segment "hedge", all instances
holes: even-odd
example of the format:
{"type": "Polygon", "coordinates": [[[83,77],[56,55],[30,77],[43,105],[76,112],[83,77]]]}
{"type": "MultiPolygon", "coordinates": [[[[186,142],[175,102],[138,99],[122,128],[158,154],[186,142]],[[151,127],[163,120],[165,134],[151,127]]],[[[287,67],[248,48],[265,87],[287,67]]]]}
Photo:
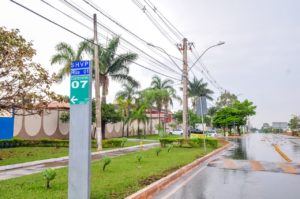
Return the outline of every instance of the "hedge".
{"type": "MultiPolygon", "coordinates": [[[[159,140],[162,147],[165,147],[170,144],[176,145],[180,147],[186,146],[191,147],[203,147],[204,145],[204,138],[191,138],[187,139],[181,138],[160,138],[159,140]]],[[[218,140],[214,138],[205,138],[205,140],[206,146],[214,148],[217,148],[218,146],[218,140]]]]}
{"type": "MultiPolygon", "coordinates": [[[[69,145],[69,140],[50,139],[30,140],[14,138],[15,139],[7,140],[0,140],[0,148],[4,148],[23,147],[68,147],[69,145]]],[[[124,138],[122,139],[116,139],[102,140],[103,149],[104,148],[123,147],[124,145],[127,141],[128,140],[124,138]]],[[[92,147],[96,147],[97,145],[95,140],[92,140],[92,144],[91,142],[92,147]]]]}

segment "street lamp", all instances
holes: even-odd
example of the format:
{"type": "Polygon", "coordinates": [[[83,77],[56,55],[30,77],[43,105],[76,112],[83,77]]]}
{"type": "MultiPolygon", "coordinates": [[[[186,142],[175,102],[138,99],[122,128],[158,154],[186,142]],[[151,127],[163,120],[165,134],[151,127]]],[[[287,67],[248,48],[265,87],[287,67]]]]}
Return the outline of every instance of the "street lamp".
{"type": "Polygon", "coordinates": [[[192,65],[189,69],[188,71],[190,71],[195,65],[202,57],[208,50],[214,47],[220,46],[226,43],[222,41],[221,41],[217,44],[213,45],[209,47],[204,51],[203,52],[192,65]]]}
{"type": "Polygon", "coordinates": [[[169,58],[180,71],[181,73],[182,71],[182,70],[174,60],[171,56],[172,55],[168,54],[166,50],[160,47],[150,43],[147,43],[147,45],[157,49],[166,54],[169,58]]]}

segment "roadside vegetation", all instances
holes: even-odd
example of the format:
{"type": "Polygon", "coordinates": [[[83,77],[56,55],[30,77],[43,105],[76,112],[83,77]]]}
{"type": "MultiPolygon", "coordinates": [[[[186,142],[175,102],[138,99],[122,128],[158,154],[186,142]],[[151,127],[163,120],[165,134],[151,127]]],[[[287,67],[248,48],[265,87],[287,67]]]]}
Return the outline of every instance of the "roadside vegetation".
{"type": "MultiPolygon", "coordinates": [[[[52,158],[56,158],[61,157],[68,156],[69,150],[70,149],[66,146],[61,146],[63,147],[52,145],[54,146],[42,146],[44,147],[38,146],[21,147],[5,148],[1,148],[0,151],[0,166],[22,163],[27,162],[52,158]]],[[[123,147],[127,147],[139,145],[141,143],[138,141],[134,141],[118,142],[110,141],[111,144],[103,144],[104,147],[103,150],[108,150],[123,147]],[[117,143],[118,144],[113,144],[113,143],[117,143]]],[[[93,152],[97,151],[96,149],[96,145],[95,140],[92,148],[91,151],[93,152]]],[[[117,139],[121,141],[123,140],[121,139],[117,139]]],[[[107,141],[103,140],[104,142],[107,141]]]]}
{"type": "MultiPolygon", "coordinates": [[[[166,148],[155,148],[150,150],[137,152],[117,157],[92,162],[91,189],[91,198],[95,199],[104,198],[123,198],[131,194],[187,164],[204,155],[205,155],[204,148],[195,147],[191,148],[177,147],[172,147],[170,150],[167,146],[166,148]],[[104,170],[104,164],[106,165],[104,170]]],[[[51,186],[49,189],[45,189],[45,180],[42,173],[1,181],[0,189],[1,197],[6,198],[18,198],[29,199],[48,198],[67,198],[67,188],[68,168],[63,168],[61,169],[56,169],[56,175],[55,179],[51,181],[51,186]]],[[[215,148],[207,147],[206,153],[210,152],[215,148]]]]}

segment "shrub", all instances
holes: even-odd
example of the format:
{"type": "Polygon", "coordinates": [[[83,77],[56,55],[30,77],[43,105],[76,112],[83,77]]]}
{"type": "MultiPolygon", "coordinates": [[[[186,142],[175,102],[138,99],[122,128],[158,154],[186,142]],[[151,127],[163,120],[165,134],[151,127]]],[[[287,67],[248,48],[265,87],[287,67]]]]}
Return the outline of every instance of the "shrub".
{"type": "Polygon", "coordinates": [[[157,148],[156,151],[156,155],[159,156],[159,153],[163,150],[161,148],[157,148]]]}
{"type": "Polygon", "coordinates": [[[103,167],[102,168],[104,172],[105,170],[105,169],[111,162],[111,158],[106,156],[106,157],[103,158],[103,167]]]}
{"type": "Polygon", "coordinates": [[[117,147],[121,147],[123,142],[123,139],[110,139],[108,140],[102,140],[102,144],[103,148],[110,148],[117,147]]]}
{"type": "Polygon", "coordinates": [[[136,157],[139,163],[140,163],[142,159],[142,155],[137,155],[136,157]]]}
{"type": "Polygon", "coordinates": [[[127,141],[127,139],[126,138],[122,138],[122,140],[121,147],[125,147],[124,146],[127,141]]]}
{"type": "Polygon", "coordinates": [[[213,148],[217,148],[218,146],[218,140],[214,138],[192,138],[187,139],[181,138],[161,138],[159,139],[161,146],[161,147],[165,147],[168,145],[173,145],[175,144],[179,146],[180,147],[203,147],[204,143],[204,139],[205,139],[206,143],[207,146],[213,148]]]}
{"type": "Polygon", "coordinates": [[[167,151],[170,152],[173,147],[173,145],[171,144],[169,145],[168,146],[168,147],[167,151]]]}
{"type": "Polygon", "coordinates": [[[43,171],[44,180],[45,179],[46,181],[46,188],[49,189],[50,187],[50,182],[55,179],[56,175],[56,171],[54,169],[50,168],[49,168],[43,171]]]}

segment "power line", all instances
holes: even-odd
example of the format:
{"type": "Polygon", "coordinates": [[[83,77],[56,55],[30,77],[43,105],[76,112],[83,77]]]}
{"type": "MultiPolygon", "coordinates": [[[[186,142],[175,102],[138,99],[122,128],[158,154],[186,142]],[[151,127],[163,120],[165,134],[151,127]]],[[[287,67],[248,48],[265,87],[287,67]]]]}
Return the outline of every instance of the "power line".
{"type": "Polygon", "coordinates": [[[150,0],[144,0],[144,1],[153,11],[162,21],[173,34],[180,40],[183,40],[181,39],[185,38],[183,34],[166,18],[157,8],[150,0]]]}
{"type": "MultiPolygon", "coordinates": [[[[110,16],[102,9],[96,4],[90,0],[83,0],[84,2],[97,11],[102,15],[117,25],[141,42],[146,46],[149,47],[149,45],[147,44],[151,43],[147,41],[139,36],[133,32],[131,31],[119,22],[118,21],[114,19],[110,16]]],[[[168,53],[168,57],[171,57],[172,59],[176,59],[181,61],[181,59],[169,54],[168,53]]],[[[152,50],[154,49],[151,48],[150,48],[153,52],[157,52],[152,50]]],[[[157,46],[160,48],[162,47],[157,46]]],[[[159,54],[160,56],[162,55],[160,54],[159,54]]],[[[153,45],[156,46],[158,45],[153,45]]]]}
{"type": "MultiPolygon", "coordinates": [[[[12,2],[17,5],[34,14],[55,25],[74,35],[84,40],[89,42],[94,45],[97,45],[94,42],[82,36],[67,28],[42,15],[27,7],[22,4],[19,3],[13,0],[9,0],[12,2]]],[[[141,64],[138,63],[134,61],[129,61],[143,68],[153,72],[161,75],[175,80],[179,80],[179,81],[181,80],[164,74],[146,67],[141,64]]],[[[115,55],[122,58],[125,58],[117,54],[115,55]]],[[[106,51],[108,50],[106,49],[102,49],[106,51]]]]}
{"type": "MultiPolygon", "coordinates": [[[[122,37],[119,38],[129,45],[133,47],[139,51],[145,54],[149,57],[155,60],[155,61],[169,70],[179,75],[182,75],[179,73],[171,67],[159,61],[147,53],[143,50],[133,44],[122,37]]],[[[73,5],[73,4],[66,0],[59,0],[62,2],[67,6],[79,14],[83,16],[89,20],[92,21],[93,19],[86,13],[82,11],[83,9],[78,6],[73,5]]],[[[113,35],[116,36],[118,36],[117,34],[110,29],[104,25],[98,22],[97,23],[100,27],[101,28],[113,35]]],[[[73,3],[75,4],[74,1],[73,3]]]]}
{"type": "MultiPolygon", "coordinates": [[[[64,15],[65,16],[66,16],[72,20],[78,23],[91,31],[93,31],[93,29],[85,24],[81,22],[73,17],[67,14],[54,6],[43,0],[40,0],[44,3],[54,9],[58,12],[64,15]]],[[[126,47],[121,45],[121,48],[125,49],[125,51],[130,51],[130,49],[126,47]]],[[[103,38],[105,39],[105,35],[102,34],[98,32],[98,35],[103,38]]],[[[158,67],[152,64],[156,62],[154,62],[151,60],[149,61],[153,62],[149,65],[153,65],[152,66],[157,68],[158,67]]],[[[141,57],[145,57],[142,53],[140,56],[141,59],[141,57]]],[[[144,61],[147,62],[148,60],[149,59],[145,58],[144,61]]],[[[161,70],[162,69],[161,67],[157,70],[161,70]]]]}
{"type": "Polygon", "coordinates": [[[138,0],[132,0],[133,3],[138,7],[139,7],[152,23],[161,33],[171,44],[176,46],[176,42],[177,43],[172,37],[160,24],[151,14],[147,9],[146,6],[142,5],[140,1],[138,0]]]}

